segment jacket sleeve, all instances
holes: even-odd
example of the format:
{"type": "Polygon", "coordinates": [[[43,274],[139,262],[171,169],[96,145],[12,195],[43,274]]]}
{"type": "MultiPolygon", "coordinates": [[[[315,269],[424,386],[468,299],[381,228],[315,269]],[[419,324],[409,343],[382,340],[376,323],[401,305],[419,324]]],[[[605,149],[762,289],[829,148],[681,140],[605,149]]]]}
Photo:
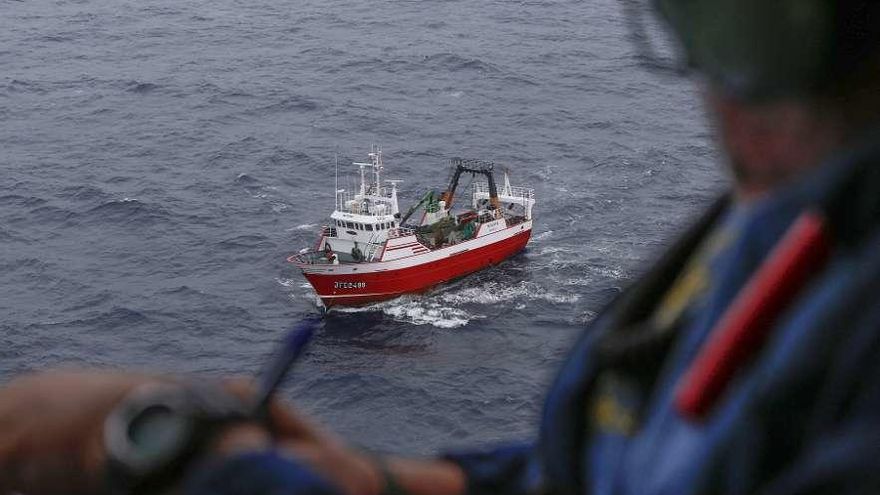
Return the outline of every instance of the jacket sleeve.
{"type": "Polygon", "coordinates": [[[532,444],[523,443],[502,446],[497,448],[482,451],[452,452],[445,454],[444,458],[459,465],[465,474],[467,480],[466,495],[523,495],[541,492],[542,478],[539,466],[534,454],[535,450],[532,444]]]}
{"type": "Polygon", "coordinates": [[[877,425],[853,424],[842,430],[831,432],[821,438],[815,440],[810,448],[780,476],[767,486],[762,489],[760,493],[779,495],[833,494],[844,495],[854,495],[870,493],[880,493],[880,429],[877,425]]]}
{"type": "Polygon", "coordinates": [[[184,495],[339,495],[338,491],[323,479],[293,460],[274,451],[251,453],[205,462],[198,466],[184,481],[184,495]]]}
{"type": "Polygon", "coordinates": [[[766,488],[763,493],[785,495],[824,494],[854,495],[868,493],[880,493],[880,392],[880,364],[876,357],[880,351],[880,325],[875,320],[865,327],[859,338],[852,339],[840,355],[846,358],[837,360],[833,369],[837,374],[837,380],[828,380],[829,395],[835,399],[822,401],[821,416],[824,420],[809,429],[799,443],[803,446],[798,455],[766,488]]]}

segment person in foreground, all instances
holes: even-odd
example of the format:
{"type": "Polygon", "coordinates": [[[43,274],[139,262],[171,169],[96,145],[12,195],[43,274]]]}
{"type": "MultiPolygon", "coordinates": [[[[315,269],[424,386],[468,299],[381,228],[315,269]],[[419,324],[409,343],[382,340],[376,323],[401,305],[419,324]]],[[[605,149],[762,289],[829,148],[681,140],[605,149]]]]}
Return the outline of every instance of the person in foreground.
{"type": "Polygon", "coordinates": [[[537,439],[482,452],[450,452],[432,460],[381,458],[347,445],[275,401],[264,418],[244,417],[235,412],[253,393],[248,382],[198,383],[178,377],[60,371],[20,377],[0,389],[0,493],[51,494],[63,493],[314,494],[501,494],[876,493],[880,488],[880,320],[880,78],[880,0],[656,0],[655,5],[680,40],[690,66],[705,78],[705,101],[735,179],[734,189],[719,199],[657,262],[589,325],[549,390],[537,439]],[[138,425],[138,417],[162,404],[188,412],[193,423],[169,421],[157,430],[138,425]],[[115,436],[121,431],[139,435],[140,447],[126,449],[115,436]]]}

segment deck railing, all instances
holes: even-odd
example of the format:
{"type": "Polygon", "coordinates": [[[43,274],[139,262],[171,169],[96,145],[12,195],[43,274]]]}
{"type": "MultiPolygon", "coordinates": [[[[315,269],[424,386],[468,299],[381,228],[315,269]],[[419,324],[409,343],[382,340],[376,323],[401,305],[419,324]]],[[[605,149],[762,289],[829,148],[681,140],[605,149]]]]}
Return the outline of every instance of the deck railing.
{"type": "Polygon", "coordinates": [[[385,216],[391,211],[393,202],[390,191],[384,187],[378,190],[374,187],[370,187],[367,191],[367,198],[361,198],[360,202],[357,199],[360,193],[343,190],[337,191],[335,209],[339,211],[368,216],[385,216]],[[386,212],[377,212],[372,208],[368,206],[371,203],[385,205],[386,212]]]}
{"type": "MultiPolygon", "coordinates": [[[[530,199],[534,199],[534,189],[530,188],[515,186],[511,186],[510,191],[510,196],[519,198],[530,199]]],[[[473,194],[489,194],[490,190],[487,182],[481,181],[475,181],[473,184],[473,194]]],[[[497,193],[502,194],[504,188],[499,188],[497,193]]]]}

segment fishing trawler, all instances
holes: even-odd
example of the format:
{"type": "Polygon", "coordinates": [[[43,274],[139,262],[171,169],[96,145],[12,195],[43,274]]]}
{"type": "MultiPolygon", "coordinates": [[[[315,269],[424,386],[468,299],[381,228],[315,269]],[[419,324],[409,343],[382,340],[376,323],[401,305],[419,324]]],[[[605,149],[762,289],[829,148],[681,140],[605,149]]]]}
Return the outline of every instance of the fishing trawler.
{"type": "Polygon", "coordinates": [[[511,186],[506,170],[500,190],[494,179],[495,165],[491,162],[454,158],[448,187],[440,194],[430,191],[403,214],[398,210],[398,180],[381,180],[384,169],[381,150],[373,146],[367,163],[354,162],[360,173],[360,187],[356,192],[337,188],[335,206],[328,225],[322,226],[317,244],[289,257],[288,261],[298,267],[315,290],[325,307],[362,305],[393,298],[410,293],[418,293],[501,262],[522,250],[530,239],[532,227],[532,212],[535,202],[533,189],[511,186]],[[462,209],[453,209],[459,182],[464,174],[472,176],[469,201],[462,209]]]}

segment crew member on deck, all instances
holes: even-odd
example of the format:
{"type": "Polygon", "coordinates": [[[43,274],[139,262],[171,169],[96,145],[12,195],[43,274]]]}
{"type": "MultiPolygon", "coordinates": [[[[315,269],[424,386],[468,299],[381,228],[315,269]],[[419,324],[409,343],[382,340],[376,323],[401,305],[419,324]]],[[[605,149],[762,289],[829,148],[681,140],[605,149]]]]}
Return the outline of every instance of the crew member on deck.
{"type": "MultiPolygon", "coordinates": [[[[173,485],[190,494],[509,494],[727,494],[878,493],[880,485],[880,223],[880,0],[655,0],[655,6],[677,36],[689,66],[702,76],[705,100],[736,183],[678,241],[589,325],[548,393],[538,438],[484,452],[450,452],[432,460],[378,458],[314,427],[286,406],[275,404],[266,422],[234,421],[184,438],[181,425],[169,425],[151,447],[132,452],[114,450],[105,426],[107,416],[124,418],[134,390],[157,382],[178,390],[195,411],[217,411],[216,404],[245,399],[250,389],[239,382],[211,388],[168,377],[91,373],[55,373],[22,377],[0,389],[0,493],[40,494],[118,492],[158,493],[173,485]],[[186,459],[166,459],[161,446],[180,438],[200,439],[186,459]]],[[[148,390],[136,398],[153,401],[148,390]]]]}

